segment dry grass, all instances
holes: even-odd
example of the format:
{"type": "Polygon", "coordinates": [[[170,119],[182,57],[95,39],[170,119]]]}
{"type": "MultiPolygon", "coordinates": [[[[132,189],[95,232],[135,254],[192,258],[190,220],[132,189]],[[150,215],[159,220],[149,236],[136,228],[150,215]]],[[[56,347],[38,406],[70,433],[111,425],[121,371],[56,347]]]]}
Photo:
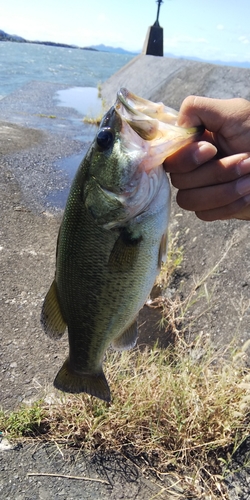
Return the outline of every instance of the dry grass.
{"type": "Polygon", "coordinates": [[[247,408],[249,401],[250,377],[245,368],[239,364],[239,352],[233,353],[226,362],[222,354],[216,354],[200,338],[188,349],[182,340],[177,340],[175,347],[161,350],[157,348],[131,351],[120,354],[109,352],[105,365],[105,371],[112,388],[113,400],[110,406],[96,399],[86,396],[66,396],[55,406],[47,406],[47,423],[50,428],[49,433],[58,439],[62,438],[89,447],[103,446],[123,449],[127,446],[133,446],[135,454],[146,453],[150,456],[157,451],[161,465],[181,463],[187,465],[193,463],[194,450],[199,450],[199,459],[207,457],[207,453],[212,449],[233,444],[235,440],[235,430],[240,440],[250,431],[246,424],[247,408]],[[195,357],[199,353],[199,362],[195,357]]]}
{"type": "Polygon", "coordinates": [[[176,339],[175,345],[163,350],[156,347],[142,350],[138,348],[130,352],[119,353],[109,352],[105,364],[105,372],[111,386],[113,400],[111,405],[86,395],[72,396],[62,395],[60,400],[51,405],[40,401],[30,408],[24,408],[10,415],[2,414],[0,418],[0,426],[8,436],[38,436],[42,439],[51,440],[89,450],[117,450],[127,456],[143,457],[143,464],[163,475],[172,470],[182,479],[182,487],[195,490],[195,483],[204,488],[203,482],[206,476],[206,487],[216,492],[222,478],[222,466],[249,433],[250,374],[244,366],[244,356],[250,342],[239,351],[234,351],[230,346],[225,357],[225,352],[216,352],[199,337],[192,345],[188,345],[180,338],[176,339]]]}
{"type": "MultiPolygon", "coordinates": [[[[165,349],[154,346],[122,353],[108,352],[104,365],[104,370],[110,385],[113,399],[110,405],[86,395],[63,395],[54,404],[49,404],[44,400],[11,414],[0,413],[0,427],[8,437],[33,436],[91,451],[117,451],[149,469],[161,477],[174,473],[186,498],[188,494],[204,499],[203,494],[210,494],[205,498],[227,498],[223,483],[223,469],[236,449],[250,433],[250,372],[244,361],[247,351],[250,347],[250,339],[240,350],[231,345],[218,352],[201,334],[188,345],[179,331],[184,312],[195,298],[193,290],[184,307],[180,299],[157,298],[152,302],[151,307],[161,307],[165,323],[170,323],[175,334],[175,342],[165,349]]],[[[181,250],[174,244],[169,247],[176,264],[175,269],[181,264],[181,250]]],[[[170,282],[164,274],[163,278],[165,285],[170,282]]],[[[181,493],[175,498],[183,498],[181,493]]]]}
{"type": "Polygon", "coordinates": [[[101,93],[101,86],[100,82],[97,86],[98,94],[98,98],[101,99],[102,103],[102,108],[98,116],[86,116],[83,118],[83,122],[88,124],[93,125],[99,126],[104,114],[107,110],[106,109],[106,104],[104,99],[102,98],[101,93]]]}
{"type": "Polygon", "coordinates": [[[94,117],[86,116],[83,118],[83,122],[88,124],[90,125],[94,125],[99,126],[103,116],[103,113],[100,113],[98,116],[94,117]]]}

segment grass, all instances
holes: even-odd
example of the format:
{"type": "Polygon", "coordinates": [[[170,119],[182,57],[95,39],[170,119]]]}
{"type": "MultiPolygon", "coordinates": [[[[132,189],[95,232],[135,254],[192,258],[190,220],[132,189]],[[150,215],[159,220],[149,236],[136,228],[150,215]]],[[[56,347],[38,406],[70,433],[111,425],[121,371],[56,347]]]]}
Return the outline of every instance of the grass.
{"type": "Polygon", "coordinates": [[[94,117],[86,116],[83,118],[83,122],[88,124],[90,125],[94,125],[99,126],[103,116],[103,115],[102,111],[98,116],[94,117]]]}
{"type": "MultiPolygon", "coordinates": [[[[250,372],[243,361],[250,346],[250,339],[240,350],[232,344],[221,350],[215,350],[208,338],[200,335],[190,343],[184,340],[180,326],[183,318],[182,302],[163,298],[154,299],[150,307],[161,307],[163,315],[167,316],[175,334],[175,341],[165,349],[145,347],[122,353],[108,351],[104,365],[104,371],[111,387],[113,402],[109,405],[87,395],[62,395],[54,404],[48,404],[45,399],[11,413],[0,412],[0,427],[6,436],[17,438],[23,437],[56,442],[90,451],[118,451],[133,460],[142,467],[152,471],[159,477],[174,474],[186,497],[190,495],[203,498],[202,494],[210,494],[209,498],[227,498],[223,480],[223,472],[227,467],[232,454],[250,433],[250,372]]],[[[182,259],[182,249],[178,248],[176,240],[172,240],[169,251],[175,264],[170,272],[166,268],[158,284],[166,286],[182,259]]],[[[158,497],[163,499],[166,492],[164,487],[158,497]]],[[[195,300],[193,291],[188,303],[195,300]]],[[[175,498],[183,498],[181,493],[175,498]]]]}
{"type": "Polygon", "coordinates": [[[56,116],[54,115],[48,115],[40,113],[38,116],[41,117],[45,118],[56,119],[56,116]]]}
{"type": "Polygon", "coordinates": [[[45,416],[45,412],[43,408],[44,401],[40,400],[29,406],[23,406],[17,410],[10,413],[7,413],[0,411],[0,427],[4,432],[4,433],[10,437],[17,438],[28,436],[35,435],[40,432],[41,422],[45,416]]]}
{"type": "Polygon", "coordinates": [[[240,351],[236,351],[230,346],[226,357],[224,352],[214,352],[213,348],[200,336],[191,345],[187,345],[181,338],[177,338],[174,346],[164,349],[154,348],[136,349],[130,352],[119,353],[109,352],[105,363],[105,372],[111,386],[113,400],[110,406],[101,401],[86,395],[63,395],[56,403],[49,405],[43,400],[30,407],[23,407],[16,412],[0,414],[0,427],[8,437],[35,437],[41,440],[49,440],[90,451],[103,450],[116,450],[127,456],[144,457],[143,464],[157,471],[159,475],[174,471],[182,480],[184,489],[195,491],[195,483],[198,477],[200,487],[205,487],[203,482],[216,493],[218,480],[222,480],[222,468],[233,450],[237,448],[250,431],[249,414],[250,375],[247,371],[243,362],[246,346],[240,351]],[[187,469],[189,485],[184,483],[187,469]]]}

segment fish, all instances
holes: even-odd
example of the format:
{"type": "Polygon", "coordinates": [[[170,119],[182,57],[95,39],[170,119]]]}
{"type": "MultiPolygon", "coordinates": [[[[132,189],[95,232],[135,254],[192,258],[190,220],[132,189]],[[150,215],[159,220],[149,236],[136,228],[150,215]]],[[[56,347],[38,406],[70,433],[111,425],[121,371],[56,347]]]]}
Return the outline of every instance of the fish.
{"type": "Polygon", "coordinates": [[[154,103],[136,95],[122,87],[118,92],[116,102],[103,117],[95,137],[77,171],[70,190],[57,240],[55,276],[42,305],[41,322],[46,334],[53,339],[59,339],[68,328],[69,355],[54,380],[54,387],[65,392],[76,393],[84,392],[110,403],[111,399],[110,389],[102,367],[105,354],[110,345],[117,350],[131,349],[136,345],[138,334],[137,319],[139,311],[147,300],[166,255],[171,194],[170,183],[162,165],[165,158],[195,139],[203,132],[197,127],[187,129],[177,126],[178,112],[160,103],[154,103]]]}

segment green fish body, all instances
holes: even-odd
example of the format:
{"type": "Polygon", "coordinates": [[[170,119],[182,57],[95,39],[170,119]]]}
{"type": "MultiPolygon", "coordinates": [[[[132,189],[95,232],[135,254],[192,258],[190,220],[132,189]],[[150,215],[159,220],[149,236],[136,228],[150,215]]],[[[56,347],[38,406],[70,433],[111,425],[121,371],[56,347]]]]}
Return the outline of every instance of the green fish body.
{"type": "MultiPolygon", "coordinates": [[[[110,402],[110,391],[102,367],[104,355],[110,344],[117,350],[132,348],[136,344],[137,334],[137,317],[139,311],[147,299],[166,253],[167,233],[170,205],[170,188],[168,178],[162,167],[162,161],[168,154],[170,141],[163,139],[157,122],[165,125],[163,120],[147,114],[153,103],[142,100],[122,88],[116,103],[103,118],[96,136],[77,172],[70,191],[58,237],[55,278],[45,298],[41,319],[46,333],[53,338],[60,338],[68,326],[69,355],[56,377],[54,386],[64,391],[75,393],[84,392],[110,402]],[[141,110],[141,101],[147,105],[141,110]]],[[[177,139],[174,150],[195,137],[197,130],[180,129],[190,135],[177,139]]]]}

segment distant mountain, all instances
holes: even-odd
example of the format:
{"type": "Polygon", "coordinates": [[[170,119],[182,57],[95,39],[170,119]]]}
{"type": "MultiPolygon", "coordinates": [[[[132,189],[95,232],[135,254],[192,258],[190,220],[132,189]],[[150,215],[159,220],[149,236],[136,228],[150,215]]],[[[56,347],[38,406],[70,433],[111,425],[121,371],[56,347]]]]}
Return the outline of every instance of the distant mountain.
{"type": "MultiPolygon", "coordinates": [[[[75,49],[76,48],[84,50],[99,51],[113,53],[122,54],[137,55],[141,52],[138,51],[132,52],[119,47],[106,46],[105,44],[93,45],[86,47],[81,47],[74,45],[53,42],[47,41],[33,41],[27,40],[19,36],[15,35],[11,35],[7,33],[0,29],[0,41],[8,41],[20,43],[29,43],[45,45],[60,47],[70,48],[75,49]]],[[[164,53],[165,57],[175,58],[182,59],[180,58],[201,62],[220,65],[227,66],[232,66],[244,68],[250,68],[250,62],[236,61],[231,61],[209,60],[205,60],[197,57],[187,56],[177,56],[171,53],[164,53]]]]}
{"type": "Polygon", "coordinates": [[[27,41],[25,39],[21,37],[16,35],[12,35],[8,34],[2,30],[0,30],[0,41],[10,41],[24,43],[27,41]]]}
{"type": "Polygon", "coordinates": [[[11,35],[7,33],[0,29],[0,41],[7,41],[23,43],[28,43],[44,45],[61,47],[70,48],[79,48],[83,50],[100,51],[123,54],[127,54],[136,55],[136,52],[130,52],[125,50],[120,47],[116,48],[102,44],[98,45],[92,45],[88,47],[80,47],[75,45],[48,41],[37,41],[39,40],[32,41],[28,40],[16,35],[11,35]]]}
{"type": "Polygon", "coordinates": [[[71,45],[63,43],[52,42],[48,41],[30,41],[26,40],[26,42],[34,44],[38,44],[42,45],[53,46],[67,48],[79,48],[79,47],[75,45],[71,45]]]}
{"type": "Polygon", "coordinates": [[[53,42],[47,41],[32,41],[28,40],[16,35],[12,35],[7,33],[2,30],[0,30],[0,42],[3,41],[8,41],[20,43],[28,43],[45,45],[61,47],[75,48],[79,48],[77,46],[60,43],[53,42]]]}
{"type": "Polygon", "coordinates": [[[166,57],[190,60],[206,63],[218,65],[228,66],[232,66],[246,68],[250,68],[250,62],[239,61],[231,61],[211,60],[207,60],[203,59],[193,56],[177,56],[171,53],[164,53],[165,58],[166,57]]]}
{"type": "Polygon", "coordinates": [[[134,52],[128,51],[122,48],[118,47],[115,48],[111,46],[107,46],[103,44],[98,44],[100,45],[92,45],[89,47],[99,51],[106,52],[117,53],[122,54],[126,54],[137,55],[140,53],[138,52],[134,52]]]}
{"type": "MultiPolygon", "coordinates": [[[[245,68],[250,68],[250,62],[225,61],[217,60],[205,60],[197,57],[187,56],[177,56],[171,53],[164,53],[164,56],[167,57],[173,58],[193,60],[194,61],[220,65],[227,66],[233,66],[245,68]]],[[[100,51],[123,54],[137,55],[141,52],[137,51],[133,52],[125,50],[119,47],[114,48],[114,47],[103,45],[105,44],[101,44],[97,45],[92,45],[88,48],[100,51]]],[[[85,50],[88,47],[84,47],[85,50]]]]}

